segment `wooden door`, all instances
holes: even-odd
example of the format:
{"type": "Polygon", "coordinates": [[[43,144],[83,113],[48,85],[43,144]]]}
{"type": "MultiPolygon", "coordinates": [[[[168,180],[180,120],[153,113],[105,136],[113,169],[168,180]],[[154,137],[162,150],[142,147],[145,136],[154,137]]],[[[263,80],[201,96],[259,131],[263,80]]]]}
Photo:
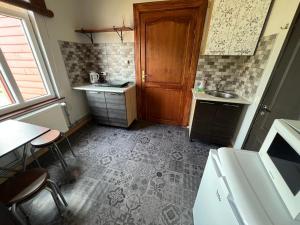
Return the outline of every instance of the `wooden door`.
{"type": "Polygon", "coordinates": [[[300,69],[300,16],[298,16],[285,48],[274,72],[272,76],[272,79],[261,103],[261,106],[257,114],[245,144],[243,147],[245,149],[257,151],[259,150],[271,126],[275,119],[291,119],[300,120],[300,91],[299,87],[300,81],[300,77],[299,73],[300,69]]]}
{"type": "Polygon", "coordinates": [[[179,1],[171,1],[148,3],[134,4],[135,22],[135,44],[136,68],[138,92],[138,115],[140,119],[162,123],[180,125],[187,125],[191,101],[191,88],[193,87],[195,78],[200,45],[207,6],[207,0],[201,0],[179,1]]]}

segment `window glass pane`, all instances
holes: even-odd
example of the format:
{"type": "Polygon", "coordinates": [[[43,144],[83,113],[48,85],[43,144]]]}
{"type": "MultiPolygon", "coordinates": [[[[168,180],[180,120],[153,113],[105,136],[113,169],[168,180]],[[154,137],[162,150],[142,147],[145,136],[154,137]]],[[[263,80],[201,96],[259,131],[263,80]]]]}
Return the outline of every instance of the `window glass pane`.
{"type": "Polygon", "coordinates": [[[15,101],[9,89],[1,72],[0,70],[0,108],[2,108],[6,106],[8,106],[15,103],[15,101]]]}
{"type": "Polygon", "coordinates": [[[31,99],[46,95],[48,94],[39,69],[30,46],[28,40],[24,31],[23,26],[21,19],[10,17],[4,15],[0,15],[0,46],[7,63],[25,101],[31,99]]]}

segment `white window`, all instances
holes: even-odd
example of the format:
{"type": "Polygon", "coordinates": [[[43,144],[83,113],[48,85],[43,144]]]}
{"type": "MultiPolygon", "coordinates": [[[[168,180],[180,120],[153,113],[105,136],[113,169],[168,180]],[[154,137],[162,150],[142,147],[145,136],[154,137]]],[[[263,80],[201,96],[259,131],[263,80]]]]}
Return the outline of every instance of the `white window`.
{"type": "Polygon", "coordinates": [[[0,8],[0,115],[48,100],[55,97],[55,96],[43,58],[40,50],[30,21],[27,12],[17,12],[0,8]]]}

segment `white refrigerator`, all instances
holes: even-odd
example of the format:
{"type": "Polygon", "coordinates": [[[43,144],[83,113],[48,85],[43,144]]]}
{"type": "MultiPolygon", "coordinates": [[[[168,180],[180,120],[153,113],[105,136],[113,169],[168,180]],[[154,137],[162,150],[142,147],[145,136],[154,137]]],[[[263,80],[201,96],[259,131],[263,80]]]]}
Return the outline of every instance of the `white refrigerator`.
{"type": "Polygon", "coordinates": [[[257,152],[236,150],[228,148],[221,148],[217,150],[211,150],[207,161],[193,209],[194,225],[300,225],[300,221],[296,221],[292,219],[268,175],[261,161],[257,152]]]}

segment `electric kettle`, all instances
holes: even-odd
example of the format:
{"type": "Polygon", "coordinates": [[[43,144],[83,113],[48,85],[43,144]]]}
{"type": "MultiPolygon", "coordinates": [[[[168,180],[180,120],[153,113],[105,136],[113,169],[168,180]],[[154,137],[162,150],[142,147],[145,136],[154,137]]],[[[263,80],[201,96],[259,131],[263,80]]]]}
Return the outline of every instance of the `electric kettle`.
{"type": "Polygon", "coordinates": [[[90,74],[90,83],[95,84],[93,83],[97,83],[99,81],[100,75],[97,73],[93,71],[90,71],[89,76],[90,74]]]}

